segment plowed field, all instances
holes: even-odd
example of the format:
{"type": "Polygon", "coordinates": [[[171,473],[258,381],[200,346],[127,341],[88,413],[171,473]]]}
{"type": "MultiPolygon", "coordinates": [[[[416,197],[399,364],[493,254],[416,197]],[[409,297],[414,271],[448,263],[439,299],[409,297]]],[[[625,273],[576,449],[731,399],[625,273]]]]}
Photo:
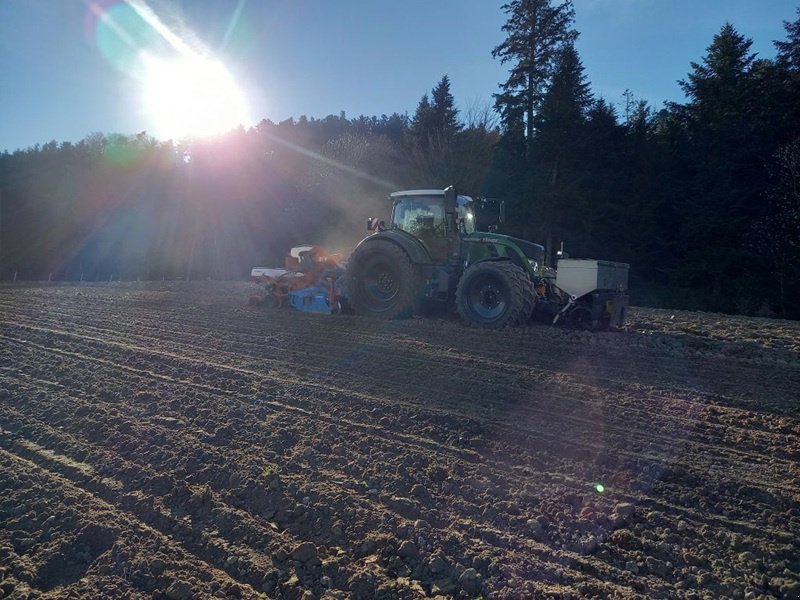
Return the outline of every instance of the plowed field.
{"type": "Polygon", "coordinates": [[[800,598],[800,323],[632,308],[626,331],[591,334],[536,325],[497,332],[474,330],[455,320],[436,318],[385,323],[352,316],[324,316],[246,307],[249,285],[205,283],[0,287],[0,598],[426,598],[800,598]]]}

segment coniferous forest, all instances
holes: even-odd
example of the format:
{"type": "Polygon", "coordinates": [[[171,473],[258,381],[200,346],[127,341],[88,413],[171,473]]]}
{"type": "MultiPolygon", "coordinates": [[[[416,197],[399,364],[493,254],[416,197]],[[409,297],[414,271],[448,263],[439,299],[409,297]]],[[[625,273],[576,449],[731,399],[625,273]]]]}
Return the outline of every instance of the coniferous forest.
{"type": "Polygon", "coordinates": [[[800,8],[769,59],[755,56],[749,39],[730,24],[723,25],[680,83],[686,102],[651,106],[628,91],[621,99],[594,96],[575,46],[574,11],[570,1],[513,0],[501,8],[507,16],[503,41],[492,54],[508,68],[508,79],[495,90],[495,105],[457,109],[447,74],[425,92],[410,114],[349,117],[343,113],[318,119],[303,116],[275,124],[269,120],[213,138],[163,142],[146,134],[91,133],[78,143],[54,142],[0,154],[0,281],[29,280],[244,279],[252,266],[280,265],[289,246],[315,242],[346,255],[364,234],[367,216],[388,217],[387,193],[399,189],[456,186],[458,193],[505,200],[507,220],[499,230],[545,244],[551,257],[562,241],[571,255],[630,262],[633,304],[800,318],[800,114],[800,8]]]}

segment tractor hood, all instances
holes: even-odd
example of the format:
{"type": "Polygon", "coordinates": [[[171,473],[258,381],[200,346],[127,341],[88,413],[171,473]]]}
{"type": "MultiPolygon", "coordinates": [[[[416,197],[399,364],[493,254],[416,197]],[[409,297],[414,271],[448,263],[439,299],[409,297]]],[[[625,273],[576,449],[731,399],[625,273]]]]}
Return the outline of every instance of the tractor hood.
{"type": "Polygon", "coordinates": [[[540,264],[544,263],[545,251],[544,246],[529,241],[514,237],[495,233],[480,232],[476,232],[466,236],[468,241],[492,244],[509,245],[516,246],[527,258],[535,261],[540,264]]]}
{"type": "Polygon", "coordinates": [[[522,239],[509,236],[503,236],[510,240],[520,248],[527,258],[534,259],[537,263],[542,264],[545,257],[545,249],[542,245],[522,239]]]}

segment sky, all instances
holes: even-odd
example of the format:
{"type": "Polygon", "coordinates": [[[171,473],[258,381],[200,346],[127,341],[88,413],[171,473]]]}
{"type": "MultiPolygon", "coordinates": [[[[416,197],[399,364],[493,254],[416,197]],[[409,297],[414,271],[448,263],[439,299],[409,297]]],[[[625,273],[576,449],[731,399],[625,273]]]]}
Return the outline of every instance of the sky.
{"type": "MultiPolygon", "coordinates": [[[[0,151],[13,151],[52,141],[77,142],[94,132],[132,134],[143,132],[162,140],[227,130],[239,123],[247,127],[267,118],[275,122],[304,115],[317,118],[344,113],[348,116],[413,113],[423,93],[429,92],[446,73],[462,115],[492,107],[492,96],[507,76],[507,66],[492,58],[491,50],[504,40],[502,0],[0,0],[0,151]]],[[[800,0],[574,0],[579,39],[576,45],[594,95],[622,107],[625,89],[659,109],[665,101],[684,101],[679,82],[691,71],[691,62],[701,62],[714,36],[727,21],[753,42],[752,51],[764,58],[774,57],[773,41],[785,39],[784,21],[795,21],[800,0]]]]}

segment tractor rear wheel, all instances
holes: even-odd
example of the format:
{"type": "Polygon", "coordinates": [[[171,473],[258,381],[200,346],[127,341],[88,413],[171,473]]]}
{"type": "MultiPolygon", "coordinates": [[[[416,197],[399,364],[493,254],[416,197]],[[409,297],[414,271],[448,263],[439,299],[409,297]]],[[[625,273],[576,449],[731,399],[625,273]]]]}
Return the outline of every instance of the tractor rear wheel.
{"type": "Polygon", "coordinates": [[[496,262],[488,261],[474,264],[467,269],[459,281],[456,292],[456,304],[458,312],[465,321],[474,326],[492,329],[497,329],[518,324],[523,319],[527,320],[533,307],[531,300],[525,297],[533,292],[528,275],[519,267],[509,262],[496,262]]]}
{"type": "Polygon", "coordinates": [[[419,279],[417,271],[406,253],[394,243],[382,239],[361,244],[354,252],[349,261],[345,277],[345,282],[349,304],[357,314],[389,320],[410,316],[419,288],[419,279]]]}
{"type": "Polygon", "coordinates": [[[517,320],[517,325],[526,325],[531,319],[536,304],[537,296],[534,285],[526,275],[523,285],[523,307],[517,320]]]}

